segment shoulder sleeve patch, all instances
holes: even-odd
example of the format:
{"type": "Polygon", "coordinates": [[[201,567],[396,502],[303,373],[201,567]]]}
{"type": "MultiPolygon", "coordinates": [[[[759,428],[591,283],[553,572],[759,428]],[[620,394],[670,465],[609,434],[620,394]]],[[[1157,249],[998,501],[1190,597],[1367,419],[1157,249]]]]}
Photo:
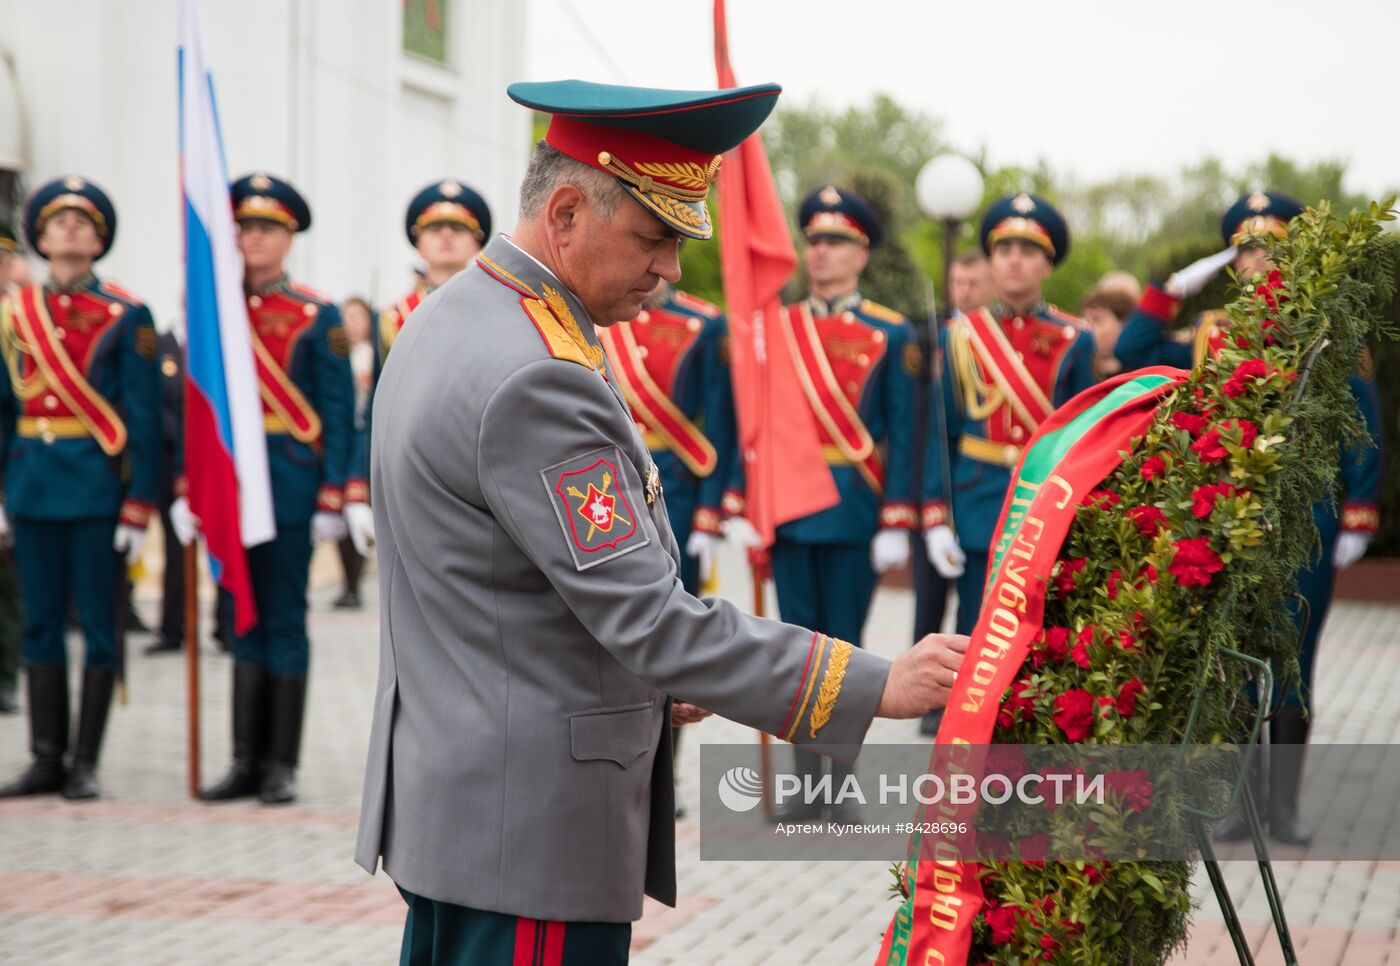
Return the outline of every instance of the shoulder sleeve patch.
{"type": "Polygon", "coordinates": [[[145,359],[154,359],[157,353],[157,336],[153,327],[143,325],[137,327],[135,333],[135,347],[138,354],[145,359]]]}
{"type": "Polygon", "coordinates": [[[577,570],[583,571],[647,545],[651,540],[640,523],[635,501],[629,499],[622,455],[618,447],[604,447],[554,465],[540,472],[577,570]]]}
{"type": "Polygon", "coordinates": [[[906,323],[905,317],[900,313],[892,309],[867,299],[862,301],[860,308],[861,312],[874,318],[892,325],[902,325],[906,323]]]}
{"type": "Polygon", "coordinates": [[[329,326],[327,333],[327,342],[330,352],[338,358],[348,358],[348,338],[342,325],[329,326]]]}
{"type": "Polygon", "coordinates": [[[903,366],[907,374],[917,377],[922,370],[923,363],[922,352],[917,342],[912,340],[905,344],[903,351],[903,366]]]}

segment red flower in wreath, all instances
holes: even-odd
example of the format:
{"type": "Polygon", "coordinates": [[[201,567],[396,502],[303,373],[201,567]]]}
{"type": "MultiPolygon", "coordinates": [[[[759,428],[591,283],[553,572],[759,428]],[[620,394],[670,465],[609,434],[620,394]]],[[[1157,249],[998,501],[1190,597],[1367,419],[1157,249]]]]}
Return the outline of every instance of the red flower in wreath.
{"type": "Polygon", "coordinates": [[[1149,538],[1154,537],[1166,522],[1166,518],[1164,512],[1157,505],[1147,504],[1129,508],[1126,512],[1127,518],[1136,525],[1141,535],[1149,538]]]}
{"type": "Polygon", "coordinates": [[[1132,631],[1125,629],[1119,631],[1117,638],[1118,646],[1123,650],[1128,652],[1137,651],[1139,646],[1137,638],[1132,631]]]}
{"type": "Polygon", "coordinates": [[[1202,462],[1211,463],[1218,462],[1226,458],[1228,452],[1220,436],[1220,431],[1219,427],[1213,427],[1199,437],[1191,444],[1190,448],[1199,458],[1202,462]]]}
{"type": "Polygon", "coordinates": [[[1083,505],[1105,511],[1107,511],[1120,503],[1120,496],[1115,492],[1103,489],[1094,489],[1086,497],[1083,505]]]}
{"type": "Polygon", "coordinates": [[[1222,392],[1230,398],[1236,398],[1244,393],[1250,383],[1258,379],[1265,378],[1272,372],[1264,360],[1259,358],[1251,358],[1243,361],[1235,368],[1230,378],[1222,388],[1222,392]]]}
{"type": "Polygon", "coordinates": [[[1093,643],[1094,635],[1093,627],[1090,625],[1083,628],[1077,636],[1076,643],[1070,651],[1070,656],[1074,663],[1084,669],[1089,669],[1091,663],[1087,648],[1093,643]]]}
{"type": "Polygon", "coordinates": [[[1208,418],[1202,415],[1180,411],[1172,415],[1171,422],[1174,427],[1187,431],[1193,435],[1197,435],[1205,430],[1209,422],[1208,418]]]}
{"type": "Polygon", "coordinates": [[[1241,435],[1241,447],[1245,449],[1251,449],[1258,435],[1258,426],[1250,420],[1241,419],[1235,420],[1224,420],[1220,425],[1222,430],[1232,430],[1237,428],[1241,435]]]}
{"type": "Polygon", "coordinates": [[[1057,696],[1054,702],[1055,710],[1051,716],[1070,742],[1080,742],[1087,738],[1093,726],[1093,712],[1094,700],[1092,695],[1083,689],[1073,688],[1057,696]]]}
{"type": "Polygon", "coordinates": [[[1059,570],[1054,579],[1055,588],[1062,594],[1075,590],[1076,584],[1075,576],[1082,571],[1088,563],[1087,558],[1076,558],[1068,560],[1060,560],[1059,565],[1059,570]]]}
{"type": "Polygon", "coordinates": [[[1037,670],[1044,664],[1047,658],[1057,662],[1062,661],[1068,653],[1068,647],[1069,629],[1064,627],[1049,627],[1044,630],[1040,638],[1032,649],[1032,663],[1037,670]]]}
{"type": "Polygon", "coordinates": [[[998,724],[1005,729],[1013,728],[1017,721],[1028,722],[1034,717],[1035,705],[1032,695],[1033,691],[1028,687],[1029,682],[1023,679],[1012,684],[1011,692],[998,711],[998,724]]]}
{"type": "Polygon", "coordinates": [[[1003,906],[993,906],[984,911],[984,920],[989,928],[992,942],[999,945],[1011,942],[1014,938],[1019,919],[1018,911],[1015,907],[1003,906]]]}
{"type": "Polygon", "coordinates": [[[1179,541],[1175,546],[1175,551],[1172,562],[1168,567],[1169,571],[1182,587],[1199,586],[1207,586],[1211,581],[1213,575],[1221,571],[1224,565],[1219,556],[1210,546],[1206,536],[1179,541]]]}
{"type": "Polygon", "coordinates": [[[1191,495],[1193,502],[1192,512],[1199,518],[1204,519],[1209,517],[1213,511],[1218,499],[1222,497],[1230,498],[1237,492],[1235,487],[1228,483],[1221,482],[1203,485],[1196,488],[1191,495]]]}
{"type": "Polygon", "coordinates": [[[1106,592],[1109,599],[1114,600],[1118,596],[1119,586],[1122,577],[1120,569],[1113,569],[1109,575],[1106,584],[1106,592]]]}
{"type": "Polygon", "coordinates": [[[1134,812],[1141,812],[1149,808],[1153,785],[1144,770],[1112,772],[1105,774],[1105,785],[1109,791],[1116,793],[1124,808],[1134,812]]]}
{"type": "Polygon", "coordinates": [[[1144,460],[1139,472],[1142,479],[1149,481],[1156,478],[1163,476],[1165,472],[1165,462],[1161,456],[1151,456],[1144,460]]]}
{"type": "Polygon", "coordinates": [[[1124,718],[1130,717],[1135,713],[1137,697],[1144,691],[1144,684],[1136,675],[1122,686],[1117,697],[1116,704],[1119,715],[1124,718]]]}

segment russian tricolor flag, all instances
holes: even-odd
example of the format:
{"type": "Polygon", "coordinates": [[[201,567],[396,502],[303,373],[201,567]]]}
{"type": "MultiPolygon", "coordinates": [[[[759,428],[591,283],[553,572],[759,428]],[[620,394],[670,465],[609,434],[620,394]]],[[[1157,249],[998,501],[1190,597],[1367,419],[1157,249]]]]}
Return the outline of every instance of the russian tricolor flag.
{"type": "Polygon", "coordinates": [[[244,548],[266,542],[276,535],[261,402],[255,368],[225,162],[212,81],[205,59],[204,37],[195,0],[184,0],[179,58],[181,172],[185,221],[187,351],[185,462],[191,510],[200,519],[215,580],[235,597],[235,631],[250,631],[258,617],[244,548]]]}

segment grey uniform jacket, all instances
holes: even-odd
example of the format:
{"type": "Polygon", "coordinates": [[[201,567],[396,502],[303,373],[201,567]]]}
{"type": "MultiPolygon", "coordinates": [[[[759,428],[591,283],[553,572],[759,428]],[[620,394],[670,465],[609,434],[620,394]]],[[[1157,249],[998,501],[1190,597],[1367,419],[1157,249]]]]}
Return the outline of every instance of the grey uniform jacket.
{"type": "Polygon", "coordinates": [[[379,858],[395,883],[421,896],[485,910],[549,920],[626,922],[640,918],[644,893],[674,905],[675,885],[669,707],[671,695],[788,740],[821,746],[861,743],[881,697],[888,661],[809,630],[747,615],[724,600],[692,598],[681,587],[678,558],[652,462],[622,399],[594,363],[602,356],[584,307],[541,264],[499,236],[477,261],[419,306],[397,339],[374,398],[371,480],[381,586],[381,659],[355,861],[373,874],[379,858]]]}

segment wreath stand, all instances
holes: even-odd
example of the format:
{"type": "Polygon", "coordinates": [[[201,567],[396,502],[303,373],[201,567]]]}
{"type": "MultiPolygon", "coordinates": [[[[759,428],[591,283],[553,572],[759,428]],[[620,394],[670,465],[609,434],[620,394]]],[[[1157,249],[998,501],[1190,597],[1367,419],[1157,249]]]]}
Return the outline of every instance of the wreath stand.
{"type": "MultiPolygon", "coordinates": [[[[1211,827],[1239,805],[1243,808],[1276,933],[1286,966],[1299,966],[1270,860],[1258,810],[1248,778],[1251,756],[1258,753],[1263,724],[1269,716],[1269,709],[1264,701],[1258,701],[1248,743],[1244,747],[1239,777],[1235,781],[1228,803],[1220,813],[1211,813],[1192,808],[1187,809],[1198,848],[1241,966],[1254,966],[1254,959],[1212,845],[1211,827]]],[[[1218,652],[1222,658],[1236,660],[1249,665],[1256,675],[1257,694],[1272,694],[1273,674],[1269,665],[1262,660],[1225,647],[1219,647],[1218,652]]],[[[1204,689],[1198,688],[1188,716],[1183,745],[1189,744],[1199,715],[1204,689]]]]}

